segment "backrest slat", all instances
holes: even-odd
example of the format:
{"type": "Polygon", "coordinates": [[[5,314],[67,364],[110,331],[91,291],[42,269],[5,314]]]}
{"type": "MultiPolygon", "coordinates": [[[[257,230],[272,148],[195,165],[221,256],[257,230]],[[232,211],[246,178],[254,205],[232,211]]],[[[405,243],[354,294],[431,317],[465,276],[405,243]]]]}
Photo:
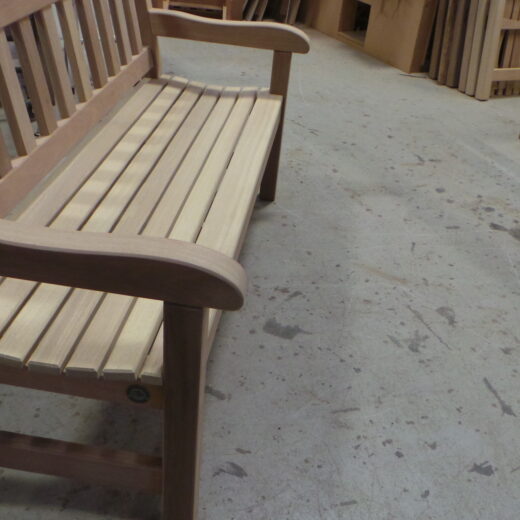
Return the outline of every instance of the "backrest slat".
{"type": "Polygon", "coordinates": [[[85,58],[77,21],[73,0],[63,0],[56,5],[64,39],[64,43],[72,74],[77,95],[80,102],[87,102],[92,96],[92,87],[90,79],[90,73],[85,58]]]}
{"type": "Polygon", "coordinates": [[[96,22],[92,6],[89,0],[77,0],[76,5],[86,51],[90,67],[93,83],[95,88],[101,88],[108,82],[108,71],[105,63],[97,29],[96,22]]]}
{"type": "Polygon", "coordinates": [[[37,120],[40,134],[44,136],[49,135],[56,129],[57,125],[56,118],[46,78],[30,18],[24,18],[10,28],[15,42],[18,58],[20,61],[32,108],[37,120]]]}
{"type": "Polygon", "coordinates": [[[119,52],[121,64],[126,65],[131,61],[132,53],[129,34],[123,4],[123,0],[110,0],[110,5],[119,52]]]}
{"type": "Polygon", "coordinates": [[[11,167],[11,160],[2,134],[0,131],[0,177],[3,177],[6,173],[10,171],[11,167]]]}
{"type": "Polygon", "coordinates": [[[36,142],[33,130],[15,69],[5,31],[4,29],[0,29],[0,100],[6,114],[18,155],[28,155],[36,146],[36,142]]]}
{"type": "Polygon", "coordinates": [[[35,14],[35,18],[43,54],[48,68],[53,90],[60,113],[63,118],[68,118],[76,111],[76,105],[68,74],[63,51],[57,29],[54,15],[52,7],[48,7],[35,14]]]}
{"type": "Polygon", "coordinates": [[[106,62],[109,76],[115,76],[120,70],[121,65],[118,51],[116,47],[114,30],[111,19],[111,15],[109,7],[108,0],[93,0],[94,7],[98,24],[99,33],[100,35],[106,62]]]}
{"type": "Polygon", "coordinates": [[[132,50],[133,55],[139,54],[142,51],[143,45],[138,17],[134,0],[124,0],[123,3],[125,11],[127,23],[129,30],[129,34],[132,50]]]}

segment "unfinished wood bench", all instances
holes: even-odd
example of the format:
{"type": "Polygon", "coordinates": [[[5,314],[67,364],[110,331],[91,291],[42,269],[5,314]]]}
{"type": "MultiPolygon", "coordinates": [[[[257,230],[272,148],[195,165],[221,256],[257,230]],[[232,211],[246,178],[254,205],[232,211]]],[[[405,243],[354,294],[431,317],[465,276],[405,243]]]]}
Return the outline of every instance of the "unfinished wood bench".
{"type": "Polygon", "coordinates": [[[207,360],[222,310],[241,308],[247,280],[237,260],[257,195],[266,200],[274,200],[282,134],[282,125],[292,52],[307,53],[309,41],[301,31],[281,25],[218,21],[152,8],[150,0],[0,0],[0,100],[9,125],[0,136],[0,283],[0,383],[164,410],[163,454],[161,458],[0,431],[0,466],[91,481],[100,484],[162,494],[163,519],[189,520],[196,519],[201,420],[207,360]],[[274,50],[271,89],[218,87],[161,75],[157,37],[172,37],[274,50]],[[12,33],[37,122],[31,125],[5,33],[12,33]],[[12,142],[17,153],[8,153],[12,142]]]}

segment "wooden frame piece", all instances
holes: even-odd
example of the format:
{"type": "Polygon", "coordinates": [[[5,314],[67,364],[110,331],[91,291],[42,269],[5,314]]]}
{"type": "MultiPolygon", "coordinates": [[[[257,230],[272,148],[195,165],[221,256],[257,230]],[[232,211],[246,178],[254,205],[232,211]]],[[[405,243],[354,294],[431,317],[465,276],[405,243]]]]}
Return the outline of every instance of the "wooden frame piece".
{"type": "Polygon", "coordinates": [[[25,471],[75,479],[80,481],[113,487],[121,487],[136,491],[142,491],[155,494],[160,493],[162,488],[162,458],[143,455],[136,453],[73,443],[3,431],[0,431],[0,466],[25,471]]]}

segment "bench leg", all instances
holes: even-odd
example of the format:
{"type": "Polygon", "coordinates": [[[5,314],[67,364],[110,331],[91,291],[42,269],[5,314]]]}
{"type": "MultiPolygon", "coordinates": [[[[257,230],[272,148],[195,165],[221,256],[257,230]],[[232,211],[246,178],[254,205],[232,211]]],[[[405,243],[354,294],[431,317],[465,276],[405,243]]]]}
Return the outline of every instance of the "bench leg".
{"type": "Polygon", "coordinates": [[[196,520],[197,516],[202,415],[206,369],[203,348],[207,338],[207,311],[203,309],[191,308],[164,303],[164,372],[163,377],[164,399],[163,478],[163,520],[196,520]]]}
{"type": "Polygon", "coordinates": [[[284,120],[286,100],[289,82],[292,53],[276,51],[274,53],[270,93],[280,95],[284,97],[280,122],[277,134],[273,143],[270,155],[262,181],[260,192],[260,199],[267,201],[275,201],[277,181],[280,159],[284,120]]]}

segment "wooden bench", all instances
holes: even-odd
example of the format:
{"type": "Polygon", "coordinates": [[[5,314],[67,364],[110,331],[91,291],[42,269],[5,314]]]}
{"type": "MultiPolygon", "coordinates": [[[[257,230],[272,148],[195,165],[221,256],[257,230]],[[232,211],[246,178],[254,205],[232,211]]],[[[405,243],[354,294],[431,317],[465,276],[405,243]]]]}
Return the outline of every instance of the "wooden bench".
{"type": "Polygon", "coordinates": [[[0,383],[164,410],[163,454],[162,458],[1,432],[0,466],[162,493],[163,519],[196,519],[200,434],[206,363],[222,310],[240,309],[247,283],[237,259],[257,196],[269,201],[274,199],[282,133],[282,123],[292,52],[307,53],[309,41],[301,31],[281,25],[218,21],[152,8],[150,0],[26,0],[22,1],[0,0],[0,100],[10,127],[0,138],[0,289],[0,383]],[[271,89],[213,87],[161,74],[157,38],[164,36],[274,50],[271,89]],[[7,29],[13,36],[37,123],[31,124],[6,37],[7,29]],[[8,154],[12,141],[17,153],[8,154]]]}

